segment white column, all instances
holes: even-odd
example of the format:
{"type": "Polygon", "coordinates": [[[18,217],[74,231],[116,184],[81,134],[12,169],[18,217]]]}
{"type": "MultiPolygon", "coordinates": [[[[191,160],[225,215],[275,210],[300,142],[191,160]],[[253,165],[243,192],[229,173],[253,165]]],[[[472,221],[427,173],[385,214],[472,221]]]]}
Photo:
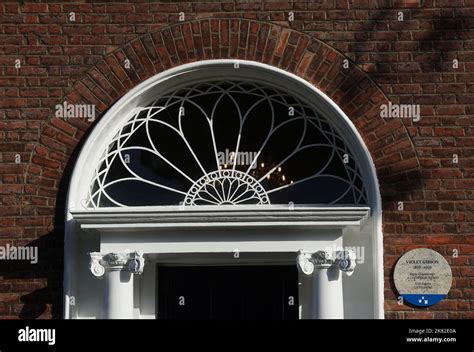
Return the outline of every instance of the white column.
{"type": "Polygon", "coordinates": [[[305,309],[306,313],[301,317],[316,319],[344,319],[344,308],[342,278],[342,272],[346,272],[350,275],[353,271],[355,266],[355,258],[352,252],[346,251],[337,252],[334,257],[332,253],[325,251],[319,251],[311,254],[303,251],[298,251],[297,262],[300,273],[306,276],[310,277],[310,290],[311,301],[306,303],[305,309]]]}
{"type": "Polygon", "coordinates": [[[315,271],[312,278],[312,288],[314,305],[313,306],[313,316],[317,319],[344,319],[342,276],[339,268],[332,263],[315,264],[315,271]]]}
{"type": "Polygon", "coordinates": [[[102,254],[95,252],[90,254],[90,269],[93,275],[99,278],[105,277],[105,286],[103,312],[103,318],[108,319],[133,319],[134,295],[133,282],[134,274],[140,274],[143,272],[144,260],[142,253],[138,252],[127,252],[102,254]]]}

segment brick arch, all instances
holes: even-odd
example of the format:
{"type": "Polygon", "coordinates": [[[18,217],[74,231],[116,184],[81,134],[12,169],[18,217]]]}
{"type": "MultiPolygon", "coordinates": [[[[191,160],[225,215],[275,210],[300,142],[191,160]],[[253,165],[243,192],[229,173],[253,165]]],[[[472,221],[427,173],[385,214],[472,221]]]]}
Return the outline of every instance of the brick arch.
{"type": "MultiPolygon", "coordinates": [[[[269,64],[295,74],[317,87],[332,99],[352,120],[367,145],[375,164],[384,201],[391,200],[395,194],[398,200],[411,199],[410,189],[421,187],[419,161],[406,127],[400,119],[384,120],[379,117],[380,105],[389,101],[385,95],[363,70],[351,63],[346,70],[343,66],[345,56],[323,42],[306,34],[272,23],[242,19],[203,19],[186,22],[181,22],[138,37],[106,56],[86,73],[83,78],[75,83],[66,96],[58,102],[95,104],[99,117],[121,97],[131,89],[152,76],[167,69],[195,61],[214,59],[244,59],[269,64]],[[130,60],[131,69],[125,69],[123,64],[126,59],[130,60]]],[[[51,194],[51,185],[58,190],[67,163],[74,154],[85,133],[91,129],[91,123],[80,119],[62,120],[53,117],[43,125],[39,142],[32,152],[25,183],[33,185],[30,194],[44,192],[54,203],[55,193],[51,194]]],[[[391,209],[393,205],[386,203],[384,208],[391,209]]]]}

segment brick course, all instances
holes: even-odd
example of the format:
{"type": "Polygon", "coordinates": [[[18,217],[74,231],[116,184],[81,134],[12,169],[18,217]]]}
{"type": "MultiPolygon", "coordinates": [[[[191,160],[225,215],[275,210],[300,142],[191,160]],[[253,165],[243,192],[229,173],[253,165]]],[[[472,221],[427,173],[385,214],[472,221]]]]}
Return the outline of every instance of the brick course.
{"type": "Polygon", "coordinates": [[[24,3],[8,2],[0,4],[0,163],[0,243],[39,245],[41,260],[35,267],[16,263],[0,263],[0,318],[32,317],[46,318],[62,316],[62,274],[64,203],[70,172],[80,147],[93,124],[81,119],[62,120],[54,117],[54,106],[63,102],[96,104],[98,114],[102,114],[130,89],[159,72],[185,63],[208,59],[233,58],[252,60],[280,67],[307,80],[331,97],[355,123],[373,157],[380,183],[384,208],[385,308],[387,318],[473,318],[474,296],[472,288],[474,272],[474,142],[472,125],[474,118],[474,1],[468,0],[439,2],[408,0],[355,1],[230,2],[96,3],[24,3]],[[405,251],[416,247],[430,247],[444,255],[453,267],[454,282],[449,299],[431,308],[417,309],[398,305],[391,274],[397,258],[405,251]],[[420,104],[422,118],[418,123],[405,119],[380,119],[379,106],[389,100],[395,103],[420,104]],[[404,201],[404,211],[397,210],[398,201],[404,201]],[[130,60],[131,69],[123,68],[125,59],[130,60]],[[288,21],[289,11],[294,12],[294,21],[288,21]],[[344,59],[349,60],[349,69],[343,68],[344,59]],[[15,68],[15,60],[20,60],[22,68],[15,68]],[[396,20],[401,10],[405,21],[396,20]],[[458,155],[458,164],[453,163],[453,153],[458,155]],[[453,59],[458,59],[458,68],[453,68],[453,59]],[[184,12],[185,20],[180,22],[180,12],[184,12]],[[75,13],[75,21],[70,20],[71,11],[75,13]],[[21,163],[14,163],[19,154],[21,163]],[[454,248],[459,257],[452,257],[454,248]]]}

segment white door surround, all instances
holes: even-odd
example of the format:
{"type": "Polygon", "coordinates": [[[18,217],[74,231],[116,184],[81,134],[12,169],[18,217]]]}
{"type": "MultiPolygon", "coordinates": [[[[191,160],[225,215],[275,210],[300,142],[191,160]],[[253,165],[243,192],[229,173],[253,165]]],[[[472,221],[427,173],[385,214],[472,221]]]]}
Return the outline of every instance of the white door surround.
{"type": "Polygon", "coordinates": [[[145,81],[121,98],[100,120],[88,138],[76,162],[68,192],[66,219],[64,291],[65,299],[65,318],[154,318],[154,263],[235,265],[295,263],[300,268],[300,318],[383,318],[383,260],[381,216],[381,203],[376,174],[370,155],[355,127],[341,109],[323,93],[299,77],[269,65],[243,60],[208,60],[180,66],[161,73],[145,81]],[[261,77],[268,80],[281,80],[280,85],[303,92],[332,117],[359,158],[370,203],[365,207],[344,206],[282,205],[244,206],[200,206],[190,207],[168,206],[88,209],[85,202],[93,176],[93,170],[101,156],[102,152],[132,109],[158,92],[160,88],[173,86],[175,80],[186,80],[191,74],[201,79],[207,75],[220,77],[238,62],[241,77],[261,77]],[[343,279],[342,271],[351,273],[348,263],[337,259],[337,252],[330,249],[354,246],[366,248],[366,261],[355,269],[353,277],[343,279]],[[140,280],[132,280],[143,271],[140,280]],[[351,309],[351,300],[359,301],[351,309]],[[240,259],[234,258],[237,250],[240,259]],[[94,276],[104,278],[97,281],[94,276]]]}
{"type": "Polygon", "coordinates": [[[338,259],[338,253],[332,251],[333,247],[342,248],[343,230],[349,226],[358,227],[369,217],[369,208],[332,207],[320,208],[284,208],[276,206],[240,207],[220,207],[174,209],[147,209],[131,212],[127,209],[98,211],[94,210],[76,211],[71,212],[81,228],[92,235],[101,237],[100,253],[90,253],[90,271],[96,277],[106,277],[102,318],[133,318],[134,296],[134,275],[142,273],[145,262],[186,264],[191,256],[193,265],[205,264],[222,265],[240,265],[278,263],[294,263],[300,269],[299,290],[300,318],[336,319],[344,317],[342,272],[351,273],[355,267],[347,263],[356,259],[345,255],[338,259]],[[177,231],[173,237],[166,234],[170,229],[177,231]],[[282,241],[282,237],[294,237],[289,241],[282,241]],[[124,234],[131,234],[127,238],[124,243],[124,234]],[[233,228],[235,233],[227,233],[233,228]]]}

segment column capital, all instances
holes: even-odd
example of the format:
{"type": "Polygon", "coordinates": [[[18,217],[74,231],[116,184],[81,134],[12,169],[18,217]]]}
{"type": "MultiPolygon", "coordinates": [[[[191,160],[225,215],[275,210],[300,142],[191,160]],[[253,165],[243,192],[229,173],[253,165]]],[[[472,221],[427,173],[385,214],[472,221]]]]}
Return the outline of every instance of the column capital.
{"type": "Polygon", "coordinates": [[[316,267],[321,268],[328,268],[334,265],[335,264],[335,260],[334,260],[332,251],[318,251],[314,253],[313,252],[312,258],[314,262],[316,267]]]}
{"type": "Polygon", "coordinates": [[[89,268],[92,274],[96,277],[102,277],[107,270],[127,270],[134,274],[142,274],[145,262],[142,252],[136,251],[132,252],[128,251],[123,252],[113,252],[105,254],[97,252],[93,252],[89,253],[90,259],[89,268]]]}
{"type": "Polygon", "coordinates": [[[314,271],[314,264],[312,260],[312,256],[311,253],[306,252],[300,249],[297,253],[297,264],[299,271],[303,273],[304,275],[311,276],[314,271]]]}
{"type": "Polygon", "coordinates": [[[311,253],[300,249],[297,253],[297,265],[299,270],[304,274],[309,276],[313,274],[315,268],[322,269],[327,269],[331,267],[336,267],[349,276],[353,274],[356,264],[356,256],[354,251],[349,249],[345,249],[337,252],[322,250],[311,253]]]}
{"type": "Polygon", "coordinates": [[[344,250],[336,252],[335,264],[339,267],[339,269],[343,272],[348,276],[351,276],[354,272],[356,264],[356,259],[357,257],[355,252],[351,249],[344,249],[344,250]]]}

